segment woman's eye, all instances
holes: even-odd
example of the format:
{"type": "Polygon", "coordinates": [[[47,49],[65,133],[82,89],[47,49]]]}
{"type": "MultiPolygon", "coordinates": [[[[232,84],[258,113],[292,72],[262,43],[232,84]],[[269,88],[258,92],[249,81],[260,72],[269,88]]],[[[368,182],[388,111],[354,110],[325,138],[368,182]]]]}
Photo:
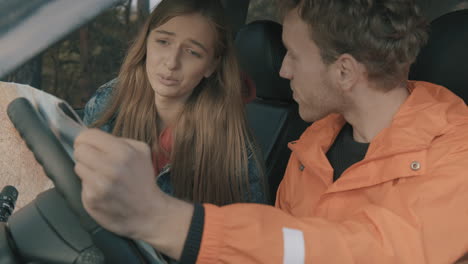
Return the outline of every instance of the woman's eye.
{"type": "Polygon", "coordinates": [[[161,45],[167,45],[170,43],[166,40],[160,39],[157,39],[156,42],[161,45]]]}
{"type": "Polygon", "coordinates": [[[201,54],[191,49],[187,49],[187,52],[192,55],[198,58],[201,58],[202,57],[201,54]]]}

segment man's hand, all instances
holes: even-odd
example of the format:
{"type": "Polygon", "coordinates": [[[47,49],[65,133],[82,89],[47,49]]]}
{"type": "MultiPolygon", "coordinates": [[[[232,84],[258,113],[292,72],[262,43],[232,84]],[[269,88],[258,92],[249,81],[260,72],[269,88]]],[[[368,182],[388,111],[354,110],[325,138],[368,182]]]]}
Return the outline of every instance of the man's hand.
{"type": "Polygon", "coordinates": [[[76,139],[74,156],[76,160],[75,171],[82,181],[82,199],[84,207],[93,218],[103,227],[114,233],[134,239],[143,240],[151,244],[158,249],[172,257],[176,258],[180,256],[190,223],[193,212],[193,206],[177,200],[164,194],[157,186],[151,159],[151,151],[148,145],[134,140],[119,138],[95,129],[90,129],[81,133],[76,139]]]}

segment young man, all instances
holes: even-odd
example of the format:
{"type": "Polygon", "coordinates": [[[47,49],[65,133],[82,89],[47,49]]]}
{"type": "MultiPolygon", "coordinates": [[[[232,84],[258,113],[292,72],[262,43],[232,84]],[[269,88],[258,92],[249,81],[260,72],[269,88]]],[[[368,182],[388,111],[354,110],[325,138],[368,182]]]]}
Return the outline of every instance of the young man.
{"type": "Polygon", "coordinates": [[[296,142],[290,143],[292,154],[277,196],[276,208],[261,205],[241,204],[219,207],[207,204],[192,205],[164,195],[155,185],[148,146],[131,140],[119,139],[95,130],[85,131],[76,141],[76,171],[83,181],[83,201],[86,209],[102,226],[123,236],[146,241],[168,255],[186,262],[213,263],[453,263],[468,251],[468,176],[468,109],[463,101],[443,87],[428,83],[407,81],[409,67],[426,40],[425,23],[412,1],[378,0],[361,1],[317,0],[284,1],[285,10],[283,40],[288,50],[280,74],[289,80],[302,118],[307,121],[315,121],[296,142]]]}

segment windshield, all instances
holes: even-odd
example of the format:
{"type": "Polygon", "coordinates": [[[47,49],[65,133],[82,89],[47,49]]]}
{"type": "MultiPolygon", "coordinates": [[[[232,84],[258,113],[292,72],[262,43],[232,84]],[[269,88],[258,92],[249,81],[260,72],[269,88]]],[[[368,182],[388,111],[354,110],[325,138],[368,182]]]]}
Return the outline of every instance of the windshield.
{"type": "Polygon", "coordinates": [[[0,48],[0,77],[4,76],[20,65],[63,37],[70,32],[93,18],[104,10],[120,1],[118,0],[82,0],[78,1],[58,0],[0,0],[0,48]]]}

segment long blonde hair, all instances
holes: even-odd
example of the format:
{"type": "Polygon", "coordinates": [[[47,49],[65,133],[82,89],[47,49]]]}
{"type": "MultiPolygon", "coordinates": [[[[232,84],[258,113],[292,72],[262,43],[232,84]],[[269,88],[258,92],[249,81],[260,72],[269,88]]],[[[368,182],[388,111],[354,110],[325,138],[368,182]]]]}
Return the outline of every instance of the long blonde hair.
{"type": "Polygon", "coordinates": [[[209,20],[216,32],[215,56],[220,61],[216,71],[209,77],[202,80],[187,100],[174,128],[172,153],[171,154],[171,180],[176,197],[196,202],[207,202],[221,205],[249,200],[248,148],[256,164],[258,176],[263,183],[263,170],[258,158],[247,126],[241,92],[242,85],[238,63],[235,55],[230,31],[224,20],[222,7],[218,0],[163,0],[151,14],[128,52],[120,71],[110,106],[93,126],[99,127],[110,121],[115,122],[113,134],[146,142],[153,147],[154,155],[161,155],[163,150],[159,149],[158,136],[161,132],[157,125],[157,115],[154,92],[150,85],[145,69],[146,49],[146,41],[150,32],[174,17],[196,13],[201,15],[209,20]]]}

